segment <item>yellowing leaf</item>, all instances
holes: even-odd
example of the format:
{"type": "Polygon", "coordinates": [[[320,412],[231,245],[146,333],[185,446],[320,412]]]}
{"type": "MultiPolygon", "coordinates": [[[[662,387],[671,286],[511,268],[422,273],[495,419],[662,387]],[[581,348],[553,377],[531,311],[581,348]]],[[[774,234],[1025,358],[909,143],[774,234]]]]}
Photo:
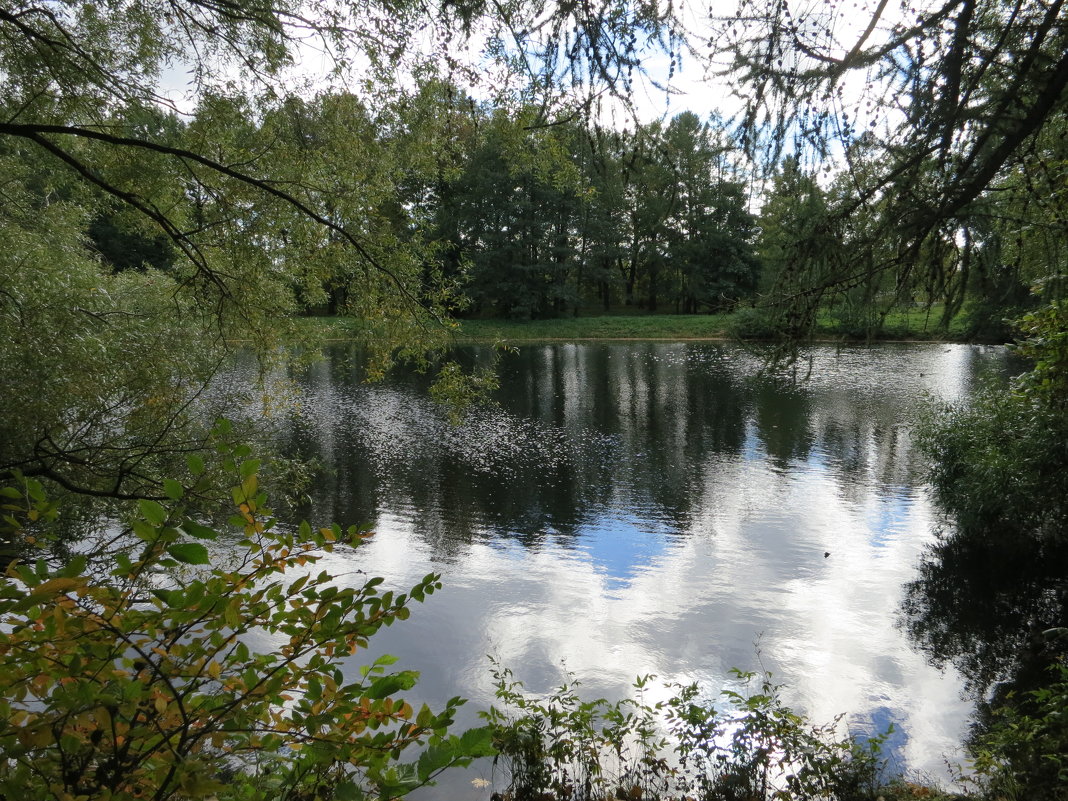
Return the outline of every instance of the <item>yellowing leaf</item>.
{"type": "Polygon", "coordinates": [[[84,579],[79,578],[57,577],[46,581],[31,590],[30,595],[36,597],[44,597],[53,596],[73,590],[84,585],[84,579]]]}

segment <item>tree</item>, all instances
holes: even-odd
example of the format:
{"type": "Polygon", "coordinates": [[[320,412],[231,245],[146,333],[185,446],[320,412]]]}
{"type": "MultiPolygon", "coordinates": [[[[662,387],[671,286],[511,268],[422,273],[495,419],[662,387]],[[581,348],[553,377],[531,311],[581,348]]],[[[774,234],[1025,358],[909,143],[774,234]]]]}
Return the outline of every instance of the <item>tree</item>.
{"type": "Polygon", "coordinates": [[[691,112],[683,112],[670,121],[663,135],[664,158],[674,173],[673,210],[669,219],[667,259],[678,274],[678,285],[674,293],[675,307],[687,314],[701,310],[718,311],[729,307],[756,288],[758,266],[753,251],[755,220],[748,210],[745,187],[726,173],[725,155],[733,146],[713,141],[714,130],[691,112]]]}
{"type": "MultiPolygon", "coordinates": [[[[875,223],[850,249],[855,254],[830,275],[802,271],[778,288],[785,300],[800,300],[801,315],[811,323],[817,306],[809,298],[851,286],[874,273],[885,275],[892,290],[922,286],[952,301],[961,269],[979,248],[956,245],[979,215],[989,218],[1007,181],[1019,185],[1015,176],[1033,175],[1048,151],[1048,132],[1060,125],[1068,84],[1065,13],[1062,3],[1003,3],[992,0],[951,0],[926,10],[880,2],[842,46],[842,31],[832,29],[833,10],[817,6],[794,14],[788,5],[750,0],[723,27],[733,55],[733,75],[747,100],[741,135],[749,151],[773,165],[792,143],[806,156],[845,158],[853,189],[832,209],[832,219],[843,223],[867,209],[873,210],[875,223]],[[852,144],[866,138],[869,157],[862,170],[848,158],[852,144]],[[849,80],[860,73],[866,76],[859,92],[849,80]]],[[[1006,221],[1015,215],[999,212],[1006,221]]]]}

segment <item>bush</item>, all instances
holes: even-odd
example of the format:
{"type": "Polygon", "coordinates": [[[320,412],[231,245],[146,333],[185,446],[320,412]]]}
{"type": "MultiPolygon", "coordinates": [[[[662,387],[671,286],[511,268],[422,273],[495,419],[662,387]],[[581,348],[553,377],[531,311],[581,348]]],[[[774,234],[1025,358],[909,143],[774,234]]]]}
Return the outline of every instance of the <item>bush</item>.
{"type": "Polygon", "coordinates": [[[1038,801],[1065,801],[1068,797],[1068,663],[1053,666],[1048,686],[1024,694],[1022,698],[1009,698],[1010,702],[996,711],[993,723],[975,746],[975,766],[984,793],[992,798],[1038,801]]]}
{"type": "MultiPolygon", "coordinates": [[[[431,781],[440,770],[492,752],[486,729],[451,736],[448,731],[460,699],[451,699],[442,711],[416,710],[397,695],[416,684],[415,672],[387,670],[396,660],[385,655],[362,669],[354,682],[341,670],[342,661],[364,649],[378,628],[409,617],[409,607],[441,586],[431,573],[404,595],[382,590],[380,577],[350,588],[311,568],[320,555],[340,542],[358,546],[365,534],[354,529],[284,530],[275,524],[257,487],[257,461],[246,460],[239,466],[240,484],[234,488],[236,544],[194,519],[183,504],[186,489],[176,481],[166,482],[167,501],[141,501],[124,548],[76,557],[65,564],[13,562],[0,586],[0,797],[43,799],[213,799],[228,801],[394,798],[431,781]],[[399,761],[419,745],[426,746],[415,760],[399,761]],[[270,651],[256,651],[252,642],[272,642],[270,651]]],[[[30,531],[53,510],[39,484],[29,479],[3,491],[6,537],[27,548],[30,531]]],[[[189,460],[193,484],[204,468],[196,457],[189,460]]]]}
{"type": "MultiPolygon", "coordinates": [[[[770,801],[774,799],[875,799],[879,794],[879,779],[883,763],[878,754],[885,735],[863,742],[836,734],[841,720],[826,726],[813,726],[782,704],[778,689],[766,676],[756,692],[724,690],[725,711],[699,698],[697,685],[676,685],[671,699],[651,706],[642,699],[651,677],[639,677],[635,684],[637,698],[610,703],[605,700],[581,701],[574,682],[566,683],[543,700],[528,697],[509,671],[496,667],[497,698],[508,706],[485,713],[507,776],[506,788],[498,797],[512,801],[593,801],[597,799],[690,799],[694,801],[770,801]]],[[[748,687],[755,674],[736,672],[735,676],[748,687]]]]}
{"type": "Polygon", "coordinates": [[[781,323],[772,311],[750,307],[744,307],[732,312],[727,319],[727,332],[731,337],[742,340],[773,340],[781,338],[783,334],[781,323]]]}

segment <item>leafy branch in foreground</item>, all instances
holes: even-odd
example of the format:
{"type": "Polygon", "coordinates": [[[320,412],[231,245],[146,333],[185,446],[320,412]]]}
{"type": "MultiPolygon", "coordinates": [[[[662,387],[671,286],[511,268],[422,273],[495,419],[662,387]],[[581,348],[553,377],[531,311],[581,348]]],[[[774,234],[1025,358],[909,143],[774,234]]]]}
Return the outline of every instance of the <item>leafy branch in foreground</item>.
{"type": "MultiPolygon", "coordinates": [[[[440,770],[492,752],[488,731],[479,728],[458,736],[447,732],[461,699],[451,699],[442,710],[417,709],[396,695],[415,686],[415,671],[387,671],[396,659],[385,655],[360,670],[356,680],[341,670],[342,662],[365,647],[377,630],[409,616],[410,606],[440,588],[437,575],[430,574],[404,594],[380,590],[381,577],[353,584],[312,567],[321,554],[340,540],[357,546],[366,533],[334,527],[314,531],[305,523],[295,532],[282,531],[274,524],[258,486],[255,459],[240,465],[240,484],[231,491],[238,511],[230,521],[242,538],[235,545],[188,515],[181,483],[167,481],[167,502],[142,501],[132,525],[131,549],[101,561],[77,557],[61,568],[12,562],[0,584],[0,795],[52,799],[327,799],[395,798],[431,781],[440,770]],[[415,761],[401,763],[402,752],[425,745],[415,761]]],[[[47,503],[37,482],[24,478],[21,486],[3,490],[5,535],[25,537],[47,514],[47,503]]],[[[203,468],[198,459],[189,460],[194,479],[203,468]]]]}

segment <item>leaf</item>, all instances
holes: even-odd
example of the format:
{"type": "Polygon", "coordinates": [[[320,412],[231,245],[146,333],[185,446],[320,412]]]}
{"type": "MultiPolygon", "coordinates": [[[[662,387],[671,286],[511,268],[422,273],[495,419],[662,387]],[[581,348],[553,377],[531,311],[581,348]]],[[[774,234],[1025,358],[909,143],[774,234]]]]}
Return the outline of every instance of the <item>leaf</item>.
{"type": "Polygon", "coordinates": [[[185,520],[182,525],[182,529],[191,536],[200,539],[214,540],[218,537],[218,533],[213,529],[202,525],[192,520],[185,520]]]}
{"type": "Polygon", "coordinates": [[[260,460],[256,459],[250,459],[243,462],[240,467],[240,474],[243,479],[248,478],[257,473],[260,467],[260,460]]]}
{"type": "Polygon", "coordinates": [[[496,755],[497,751],[493,744],[494,736],[494,726],[484,726],[467,730],[460,737],[460,749],[466,756],[475,757],[486,757],[496,755]]]}
{"type": "Polygon", "coordinates": [[[184,494],[184,488],[180,483],[172,479],[164,479],[163,483],[164,493],[172,500],[178,500],[182,498],[184,494]]]}
{"type": "Polygon", "coordinates": [[[180,606],[185,599],[183,592],[176,590],[156,589],[151,591],[153,595],[161,600],[168,606],[180,606]]]}
{"type": "Polygon", "coordinates": [[[197,565],[210,563],[209,555],[207,549],[202,545],[198,543],[180,543],[171,546],[166,550],[170,555],[180,562],[187,564],[197,565]]]}
{"type": "Polygon", "coordinates": [[[84,573],[87,563],[87,557],[84,555],[77,555],[71,559],[69,563],[57,572],[57,576],[68,577],[79,577],[84,573]]]}
{"type": "Polygon", "coordinates": [[[41,484],[35,480],[31,479],[26,481],[26,491],[33,500],[44,503],[47,499],[47,496],[41,484]]]}
{"type": "Polygon", "coordinates": [[[202,474],[205,470],[205,464],[202,456],[198,454],[191,454],[187,456],[186,463],[191,474],[196,475],[202,474]]]}
{"type": "Polygon", "coordinates": [[[143,518],[154,526],[162,526],[166,520],[167,514],[163,507],[159,503],[149,500],[140,500],[139,505],[140,513],[143,518]]]}
{"type": "Polygon", "coordinates": [[[48,580],[33,588],[29,594],[34,597],[54,596],[84,586],[85,580],[83,579],[70,577],[57,577],[48,580]]]}
{"type": "Polygon", "coordinates": [[[407,671],[400,673],[386,676],[376,679],[362,695],[373,700],[381,700],[398,691],[411,689],[416,684],[417,674],[411,671],[407,671]]]}
{"type": "Polygon", "coordinates": [[[336,801],[363,801],[366,797],[362,789],[354,783],[346,781],[333,786],[333,796],[336,801]]]}

